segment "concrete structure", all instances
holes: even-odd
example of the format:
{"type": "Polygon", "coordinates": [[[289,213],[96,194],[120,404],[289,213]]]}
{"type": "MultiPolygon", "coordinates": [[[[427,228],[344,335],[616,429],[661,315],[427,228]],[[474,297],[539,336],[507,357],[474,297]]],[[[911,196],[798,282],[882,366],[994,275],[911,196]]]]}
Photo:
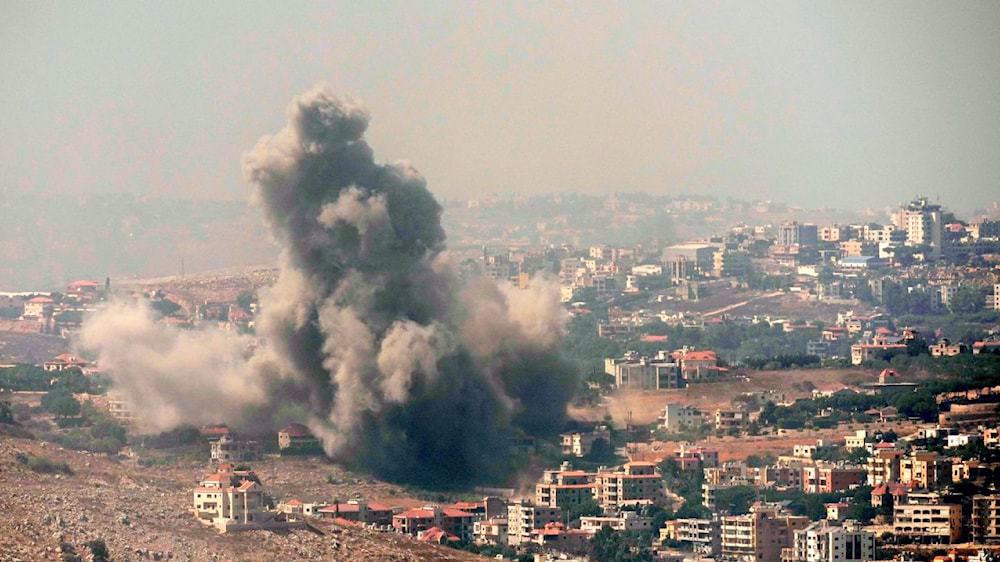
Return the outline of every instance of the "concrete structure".
{"type": "Polygon", "coordinates": [[[869,458],[867,464],[868,484],[872,486],[876,486],[880,484],[897,483],[900,481],[901,471],[901,459],[903,455],[903,451],[894,448],[886,447],[876,448],[873,454],[869,458]]]}
{"type": "Polygon", "coordinates": [[[228,433],[210,443],[211,452],[210,457],[212,462],[245,462],[259,459],[259,449],[257,441],[238,440],[228,433]]]}
{"type": "Polygon", "coordinates": [[[669,403],[664,408],[664,412],[662,418],[663,422],[662,426],[665,431],[680,431],[687,428],[698,427],[704,422],[704,416],[702,412],[693,406],[676,403],[669,403]]]}
{"type": "Polygon", "coordinates": [[[617,470],[599,471],[595,476],[595,500],[607,514],[626,506],[633,506],[654,504],[661,505],[665,502],[664,484],[660,473],[655,464],[648,462],[629,462],[617,470]]]}
{"type": "Polygon", "coordinates": [[[570,509],[583,503],[594,500],[596,486],[594,482],[597,474],[576,470],[572,470],[568,463],[564,463],[560,470],[545,470],[541,479],[535,486],[535,503],[540,506],[570,509]]]}
{"type": "Polygon", "coordinates": [[[746,515],[721,517],[721,551],[723,558],[737,562],[773,562],[781,560],[782,550],[793,546],[794,531],[805,528],[810,523],[807,517],[789,515],[773,505],[755,504],[746,515]]]}
{"type": "Polygon", "coordinates": [[[628,354],[622,358],[605,358],[605,372],[614,378],[614,383],[617,388],[624,388],[648,390],[669,389],[683,387],[680,365],[676,362],[671,361],[663,354],[653,358],[638,356],[634,354],[628,354]]]}
{"type": "Polygon", "coordinates": [[[873,533],[866,531],[856,522],[848,521],[841,525],[833,524],[828,521],[819,521],[794,532],[794,543],[791,557],[785,559],[789,562],[866,562],[875,559],[875,538],[873,533]]]}
{"type": "Polygon", "coordinates": [[[719,554],[721,547],[721,530],[719,518],[713,519],[678,519],[666,522],[664,527],[660,529],[660,541],[673,540],[686,543],[697,553],[711,556],[719,554]]]}
{"type": "Polygon", "coordinates": [[[899,229],[906,232],[906,244],[910,246],[930,246],[930,258],[939,258],[942,253],[942,213],[941,206],[929,203],[926,197],[920,197],[900,207],[893,217],[893,224],[899,229]]]}
{"type": "Polygon", "coordinates": [[[433,505],[429,505],[421,508],[412,509],[393,515],[392,520],[392,526],[398,532],[415,536],[434,527],[438,528],[449,534],[453,534],[463,540],[473,540],[473,523],[475,519],[475,515],[461,510],[433,505]]]}
{"type": "Polygon", "coordinates": [[[977,543],[1000,544],[1000,493],[973,496],[972,501],[971,528],[972,539],[977,543]]]}
{"type": "Polygon", "coordinates": [[[915,488],[932,489],[951,484],[951,460],[940,456],[938,453],[930,451],[914,451],[907,457],[900,459],[900,481],[915,488]]]}
{"type": "Polygon", "coordinates": [[[626,532],[632,531],[645,532],[652,531],[652,518],[639,516],[636,511],[622,511],[617,514],[612,516],[585,516],[580,518],[580,529],[591,536],[597,533],[602,527],[607,526],[615,531],[626,532]]]}
{"type": "Polygon", "coordinates": [[[946,503],[939,494],[930,492],[918,493],[909,493],[905,501],[893,506],[893,531],[896,535],[906,537],[914,541],[935,544],[946,544],[958,542],[962,539],[962,506],[956,503],[946,503]]]}
{"type": "Polygon", "coordinates": [[[258,477],[252,471],[237,471],[231,464],[223,463],[215,473],[205,476],[193,492],[194,515],[200,522],[214,527],[221,532],[258,529],[282,529],[294,527],[298,525],[284,520],[284,514],[266,509],[265,493],[258,477]]]}
{"type": "Polygon", "coordinates": [[[364,524],[386,526],[391,525],[394,513],[392,508],[385,504],[360,500],[349,500],[345,502],[339,502],[319,508],[316,513],[318,517],[341,519],[358,522],[364,524]]]}
{"type": "Polygon", "coordinates": [[[517,546],[531,542],[531,531],[544,528],[547,523],[559,523],[562,518],[562,510],[556,507],[536,506],[529,500],[520,500],[508,504],[508,545],[517,546]]]}
{"type": "Polygon", "coordinates": [[[508,544],[508,520],[505,516],[488,519],[474,522],[473,527],[474,541],[478,544],[485,544],[505,546],[508,544]]]}
{"type": "Polygon", "coordinates": [[[298,423],[292,423],[278,431],[278,443],[279,449],[282,454],[315,453],[322,451],[319,440],[313,436],[307,427],[298,423]]]}

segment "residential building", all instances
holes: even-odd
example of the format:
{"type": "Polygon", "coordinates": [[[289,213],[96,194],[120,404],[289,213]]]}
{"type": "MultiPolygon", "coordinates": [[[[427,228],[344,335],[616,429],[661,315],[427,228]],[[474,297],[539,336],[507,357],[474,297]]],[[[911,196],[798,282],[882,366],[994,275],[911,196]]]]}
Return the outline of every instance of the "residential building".
{"type": "Polygon", "coordinates": [[[578,432],[563,434],[561,435],[562,443],[562,455],[567,456],[584,457],[590,454],[595,442],[599,441],[603,441],[605,446],[610,448],[611,440],[610,432],[606,426],[597,426],[593,431],[587,432],[578,432]]]}
{"type": "Polygon", "coordinates": [[[900,450],[890,447],[877,447],[874,452],[869,458],[867,464],[868,484],[872,486],[889,483],[899,483],[901,474],[901,459],[904,453],[900,450]]]}
{"type": "Polygon", "coordinates": [[[794,531],[794,542],[791,558],[787,562],[866,562],[875,559],[875,537],[873,533],[864,530],[860,524],[852,521],[846,521],[841,525],[825,521],[818,521],[805,528],[794,531]]]}
{"type": "Polygon", "coordinates": [[[990,494],[981,494],[973,496],[972,501],[971,530],[972,538],[976,543],[1000,544],[1000,492],[990,494]]]}
{"type": "Polygon", "coordinates": [[[802,483],[804,493],[828,493],[844,491],[865,483],[867,472],[865,468],[854,466],[841,466],[822,464],[802,467],[803,474],[802,483]]]}
{"type": "Polygon", "coordinates": [[[586,551],[592,535],[580,529],[568,529],[562,522],[553,522],[545,524],[542,528],[531,530],[527,542],[540,546],[546,550],[553,550],[565,553],[581,553],[586,551]]]}
{"type": "Polygon", "coordinates": [[[307,427],[299,423],[292,423],[278,431],[278,443],[280,454],[310,454],[322,451],[319,440],[313,436],[307,427]]]}
{"type": "Polygon", "coordinates": [[[715,414],[715,421],[714,426],[717,431],[723,432],[729,434],[738,434],[743,432],[748,426],[750,422],[750,413],[742,410],[726,410],[718,409],[715,414]]]}
{"type": "Polygon", "coordinates": [[[781,560],[782,549],[793,547],[794,531],[807,527],[810,523],[807,517],[789,515],[776,506],[758,503],[751,507],[749,514],[737,516],[725,516],[721,518],[721,553],[724,558],[738,562],[773,562],[781,560]]]}
{"type": "Polygon", "coordinates": [[[412,509],[393,515],[392,520],[392,526],[398,532],[415,536],[434,527],[438,528],[447,533],[457,536],[462,540],[473,540],[473,523],[476,518],[473,514],[461,510],[433,505],[429,505],[421,508],[412,509]]]}
{"type": "Polygon", "coordinates": [[[508,544],[512,547],[531,542],[531,531],[544,528],[546,524],[560,522],[562,518],[562,509],[554,507],[534,505],[530,500],[519,500],[508,504],[508,544]]]}
{"type": "Polygon", "coordinates": [[[583,503],[594,500],[596,484],[594,482],[596,474],[578,470],[572,470],[568,463],[564,463],[560,470],[545,470],[541,479],[535,486],[535,502],[537,506],[560,508],[568,510],[583,503]]]}
{"type": "Polygon", "coordinates": [[[725,374],[728,369],[718,366],[718,359],[716,353],[711,350],[697,350],[686,347],[670,353],[671,357],[680,365],[681,373],[684,380],[688,382],[695,382],[715,379],[725,374]]]}
{"type": "Polygon", "coordinates": [[[721,547],[721,534],[720,521],[717,517],[712,519],[679,519],[667,521],[664,527],[660,529],[660,541],[673,540],[689,544],[696,553],[712,556],[719,554],[721,547]]]}
{"type": "Polygon", "coordinates": [[[930,203],[926,197],[920,197],[901,207],[893,217],[893,222],[897,228],[906,232],[906,244],[912,246],[929,246],[931,251],[928,257],[936,259],[942,255],[942,211],[940,205],[930,203]]]}
{"type": "Polygon", "coordinates": [[[339,502],[321,507],[317,511],[318,517],[341,519],[372,525],[387,526],[392,525],[394,512],[390,506],[380,503],[361,500],[349,500],[345,502],[339,502]]]}
{"type": "Polygon", "coordinates": [[[664,412],[662,417],[663,423],[662,428],[667,431],[681,431],[687,428],[698,427],[704,422],[704,416],[701,411],[694,407],[689,405],[676,403],[669,403],[664,408],[664,412]]]}
{"type": "Polygon", "coordinates": [[[596,501],[607,514],[626,506],[637,506],[653,504],[662,505],[665,500],[664,486],[661,474],[654,463],[646,462],[629,462],[617,470],[599,471],[594,478],[596,501]]]}
{"type": "Polygon", "coordinates": [[[862,363],[871,359],[881,359],[887,356],[900,353],[905,353],[907,348],[905,344],[900,344],[896,343],[890,344],[859,344],[851,345],[851,357],[853,365],[861,365],[862,363]]]}
{"type": "Polygon", "coordinates": [[[226,434],[210,443],[210,457],[212,462],[245,462],[259,459],[259,450],[258,443],[255,441],[236,439],[230,434],[226,434]]]}
{"type": "Polygon", "coordinates": [[[962,539],[962,506],[957,503],[946,503],[940,494],[931,492],[911,492],[904,501],[893,506],[893,530],[894,534],[919,542],[938,544],[946,544],[958,542],[962,539]]]}

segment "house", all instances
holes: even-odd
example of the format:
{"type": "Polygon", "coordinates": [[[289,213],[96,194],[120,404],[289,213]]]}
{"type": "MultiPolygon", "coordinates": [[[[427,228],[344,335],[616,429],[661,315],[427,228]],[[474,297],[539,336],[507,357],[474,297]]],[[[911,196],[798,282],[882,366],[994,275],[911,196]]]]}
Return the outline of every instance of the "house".
{"type": "Polygon", "coordinates": [[[396,532],[417,536],[422,532],[437,527],[445,532],[456,536],[463,540],[472,540],[473,524],[475,515],[459,510],[432,505],[428,505],[421,508],[411,509],[392,516],[392,525],[396,532]]]}
{"type": "Polygon", "coordinates": [[[300,523],[288,521],[281,512],[268,509],[264,489],[258,477],[250,470],[235,470],[232,464],[222,463],[216,472],[203,477],[193,492],[193,513],[199,522],[215,527],[220,532],[260,529],[287,529],[301,526],[300,523]]]}
{"type": "Polygon", "coordinates": [[[442,545],[452,542],[460,542],[461,540],[458,536],[447,532],[437,527],[432,527],[428,529],[420,532],[417,534],[418,541],[442,545]]]}
{"type": "Polygon", "coordinates": [[[640,516],[634,511],[622,511],[617,514],[612,516],[585,516],[580,518],[580,529],[591,536],[595,534],[605,526],[610,528],[615,531],[626,532],[647,532],[652,531],[653,518],[640,516]]]}
{"type": "Polygon", "coordinates": [[[641,462],[636,461],[624,464],[620,469],[612,470],[598,471],[594,479],[595,491],[595,499],[605,512],[611,512],[626,506],[662,505],[666,499],[662,477],[656,465],[650,462],[641,462]]]}
{"type": "Polygon", "coordinates": [[[487,544],[505,546],[508,544],[508,521],[507,517],[496,517],[474,522],[473,530],[475,543],[482,545],[487,544]]]}
{"type": "Polygon", "coordinates": [[[703,350],[699,351],[686,347],[671,353],[671,357],[679,364],[683,378],[690,383],[718,378],[728,373],[728,368],[718,367],[718,359],[716,353],[711,350],[703,350]]]}
{"type": "Polygon", "coordinates": [[[291,454],[317,454],[322,453],[322,448],[318,439],[312,435],[307,427],[299,423],[292,423],[278,431],[278,442],[279,450],[282,455],[291,454]]]}
{"type": "Polygon", "coordinates": [[[882,359],[897,354],[906,352],[907,348],[905,344],[894,343],[878,344],[855,344],[851,346],[851,356],[853,365],[859,365],[871,359],[882,359]]]}
{"type": "Polygon", "coordinates": [[[24,309],[22,314],[22,318],[27,319],[40,319],[51,316],[55,301],[48,297],[42,296],[38,296],[28,300],[24,304],[24,309]]]}
{"type": "Polygon", "coordinates": [[[610,432],[606,426],[597,426],[593,431],[587,432],[578,432],[563,434],[561,435],[562,443],[562,455],[567,456],[584,457],[590,454],[594,444],[598,441],[602,441],[610,452],[611,437],[610,432]]]}
{"type": "Polygon", "coordinates": [[[661,419],[663,420],[663,429],[667,431],[680,431],[686,428],[699,427],[704,421],[704,416],[701,411],[693,406],[676,403],[668,403],[664,408],[664,412],[661,419]]]}
{"type": "Polygon", "coordinates": [[[389,505],[361,500],[349,500],[345,502],[338,502],[320,507],[315,514],[320,517],[345,520],[369,525],[387,526],[393,524],[393,510],[389,505]]]}
{"type": "Polygon", "coordinates": [[[934,357],[953,357],[961,354],[966,351],[966,345],[960,342],[952,344],[947,338],[943,338],[934,344],[929,346],[930,354],[934,357]]]}
{"type": "Polygon", "coordinates": [[[986,354],[1000,354],[1000,340],[985,340],[983,341],[976,341],[973,345],[973,354],[977,355],[985,353],[986,354]]]}
{"type": "Polygon", "coordinates": [[[43,370],[50,372],[60,372],[65,370],[74,368],[82,371],[90,366],[90,362],[82,359],[70,353],[65,353],[59,355],[52,359],[43,363],[43,370]]]}
{"type": "Polygon", "coordinates": [[[714,426],[717,431],[729,434],[736,434],[740,433],[748,427],[750,422],[750,413],[742,410],[726,410],[718,409],[715,414],[715,421],[714,426]]]}
{"type": "Polygon", "coordinates": [[[583,552],[587,550],[591,535],[580,529],[568,529],[562,522],[551,522],[545,524],[541,529],[531,529],[528,542],[541,546],[542,548],[571,553],[583,552]]]}
{"type": "Polygon", "coordinates": [[[231,435],[227,433],[210,443],[210,457],[212,462],[243,462],[257,460],[259,457],[259,450],[258,443],[254,441],[237,439],[231,435]]]}

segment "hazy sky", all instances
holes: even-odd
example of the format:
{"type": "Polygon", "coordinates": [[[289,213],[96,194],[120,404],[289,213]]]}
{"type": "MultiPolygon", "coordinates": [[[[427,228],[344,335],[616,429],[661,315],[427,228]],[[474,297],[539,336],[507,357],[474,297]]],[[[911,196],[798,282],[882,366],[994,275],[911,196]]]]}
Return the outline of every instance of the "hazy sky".
{"type": "Polygon", "coordinates": [[[0,8],[0,194],[32,189],[71,195],[120,191],[219,198],[244,198],[247,190],[240,173],[240,156],[263,134],[280,128],[288,99],[320,80],[365,101],[373,115],[369,136],[380,160],[411,159],[440,197],[466,197],[495,191],[684,192],[780,199],[805,205],[884,206],[923,192],[958,208],[1000,199],[1000,2],[673,2],[612,4],[583,2],[519,3],[358,2],[354,3],[136,2],[6,2],[0,8]]]}

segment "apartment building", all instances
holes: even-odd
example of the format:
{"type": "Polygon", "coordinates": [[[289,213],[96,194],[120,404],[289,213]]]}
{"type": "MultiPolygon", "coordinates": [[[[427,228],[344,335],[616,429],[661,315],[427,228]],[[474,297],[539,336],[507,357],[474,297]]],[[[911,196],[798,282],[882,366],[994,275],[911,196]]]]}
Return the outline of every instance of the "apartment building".
{"type": "Polygon", "coordinates": [[[691,519],[678,519],[666,522],[664,527],[660,529],[660,540],[674,540],[688,544],[696,553],[712,556],[717,555],[721,549],[721,530],[719,518],[707,519],[691,519]]]}
{"type": "Polygon", "coordinates": [[[595,482],[596,474],[577,470],[572,470],[568,463],[564,463],[560,470],[544,470],[542,478],[535,486],[535,504],[541,506],[568,509],[594,499],[596,486],[595,482]]]}
{"type": "Polygon", "coordinates": [[[587,432],[578,432],[563,434],[561,435],[562,445],[562,454],[565,456],[586,457],[590,453],[595,442],[603,440],[605,444],[610,447],[611,440],[611,436],[610,432],[606,426],[598,426],[593,431],[587,432]]]}
{"type": "Polygon", "coordinates": [[[704,423],[704,416],[702,412],[693,406],[676,403],[669,403],[664,408],[664,412],[662,416],[663,423],[662,428],[667,431],[680,431],[687,428],[697,427],[704,423]]]}
{"type": "Polygon", "coordinates": [[[823,464],[802,467],[802,490],[807,493],[828,493],[844,491],[858,485],[864,484],[867,478],[867,471],[864,467],[852,466],[840,466],[823,464]]]}
{"type": "Polygon", "coordinates": [[[971,530],[972,538],[976,543],[1000,544],[1000,493],[976,495],[972,497],[971,530]]]}
{"type": "Polygon", "coordinates": [[[649,517],[643,517],[634,511],[622,511],[617,514],[612,516],[585,516],[580,518],[580,529],[589,535],[593,535],[600,531],[602,527],[606,526],[615,531],[624,532],[637,531],[644,532],[653,531],[652,526],[653,520],[649,517]]]}
{"type": "Polygon", "coordinates": [[[781,560],[782,550],[793,546],[794,531],[807,527],[810,523],[807,517],[790,515],[775,506],[763,504],[754,504],[747,515],[733,516],[725,516],[721,518],[721,533],[720,548],[723,558],[737,562],[773,562],[781,560]]]}
{"type": "Polygon", "coordinates": [[[715,414],[715,419],[714,426],[716,430],[725,433],[740,433],[747,428],[750,422],[750,416],[749,412],[738,410],[726,410],[718,409],[715,414]]]}
{"type": "Polygon", "coordinates": [[[662,504],[665,500],[665,494],[662,476],[654,463],[647,462],[632,462],[624,464],[619,470],[609,471],[599,471],[594,478],[595,490],[595,500],[608,514],[624,506],[630,506],[654,504],[662,504]]]}
{"type": "Polygon", "coordinates": [[[950,484],[952,479],[951,460],[943,457],[934,451],[914,451],[907,457],[902,458],[900,462],[900,481],[910,485],[915,488],[931,489],[950,484]]]}
{"type": "Polygon", "coordinates": [[[884,447],[876,447],[874,452],[869,458],[866,466],[868,477],[868,484],[872,486],[889,483],[897,483],[900,481],[901,469],[901,459],[904,453],[900,450],[894,448],[884,447]]]}
{"type": "Polygon", "coordinates": [[[957,503],[947,503],[940,494],[929,492],[918,493],[914,492],[908,495],[905,501],[893,506],[893,533],[920,542],[934,544],[946,544],[960,542],[962,535],[962,506],[957,503]]]}
{"type": "Polygon", "coordinates": [[[819,521],[794,532],[794,541],[791,556],[782,558],[787,562],[866,562],[875,559],[875,537],[873,533],[864,530],[860,524],[852,521],[846,521],[842,525],[824,521],[819,521]]]}
{"type": "Polygon", "coordinates": [[[520,500],[508,504],[507,521],[507,527],[508,545],[515,546],[531,543],[532,530],[543,529],[546,524],[562,522],[562,510],[557,507],[552,507],[533,504],[530,500],[520,500]]]}

